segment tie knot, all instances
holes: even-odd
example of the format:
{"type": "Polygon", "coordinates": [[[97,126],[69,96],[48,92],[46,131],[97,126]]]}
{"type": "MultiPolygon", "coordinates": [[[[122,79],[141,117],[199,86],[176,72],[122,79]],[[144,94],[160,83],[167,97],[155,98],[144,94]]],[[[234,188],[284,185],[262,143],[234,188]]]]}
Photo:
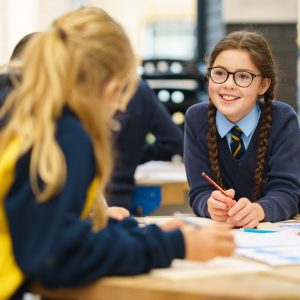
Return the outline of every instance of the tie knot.
{"type": "Polygon", "coordinates": [[[243,132],[240,128],[239,126],[234,126],[230,131],[232,135],[233,136],[234,136],[238,139],[240,139],[243,133],[243,132]]]}

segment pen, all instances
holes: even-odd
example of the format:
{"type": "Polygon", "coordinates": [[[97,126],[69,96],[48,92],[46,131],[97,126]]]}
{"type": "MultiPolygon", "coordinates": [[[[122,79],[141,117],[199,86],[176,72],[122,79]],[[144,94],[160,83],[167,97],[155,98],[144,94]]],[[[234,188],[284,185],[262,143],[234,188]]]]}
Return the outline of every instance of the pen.
{"type": "Polygon", "coordinates": [[[262,229],[246,228],[241,229],[245,232],[258,233],[273,233],[278,231],[275,230],[268,230],[262,229]]]}
{"type": "MultiPolygon", "coordinates": [[[[204,172],[203,171],[201,175],[210,183],[225,196],[232,198],[227,194],[226,193],[215,181],[214,181],[204,172]]],[[[230,208],[234,206],[233,204],[227,202],[228,209],[229,208],[230,208]]]]}

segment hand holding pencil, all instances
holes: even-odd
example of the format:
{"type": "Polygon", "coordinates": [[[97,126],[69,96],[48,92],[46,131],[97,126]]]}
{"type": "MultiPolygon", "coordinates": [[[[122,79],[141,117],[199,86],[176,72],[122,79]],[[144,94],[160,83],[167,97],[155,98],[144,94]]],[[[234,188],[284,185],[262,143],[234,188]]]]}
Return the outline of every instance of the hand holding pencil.
{"type": "Polygon", "coordinates": [[[201,175],[210,183],[219,191],[225,196],[226,196],[226,203],[229,209],[233,207],[236,203],[233,198],[234,198],[234,194],[233,196],[232,193],[228,192],[224,192],[226,191],[223,189],[214,181],[204,172],[203,171],[201,175]],[[229,197],[230,199],[227,198],[229,197]],[[231,201],[232,200],[234,201],[231,201]]]}
{"type": "Polygon", "coordinates": [[[212,219],[219,222],[226,222],[234,226],[240,227],[251,228],[255,227],[259,222],[265,218],[264,209],[257,203],[253,203],[248,199],[244,197],[237,202],[234,199],[234,193],[235,195],[234,189],[224,190],[215,182],[210,178],[203,172],[202,175],[206,180],[214,186],[217,190],[212,192],[210,197],[207,202],[208,204],[208,211],[212,219]]]}
{"type": "Polygon", "coordinates": [[[234,190],[232,189],[226,190],[226,191],[223,189],[215,182],[203,172],[202,171],[202,176],[211,184],[218,190],[214,191],[213,191],[209,199],[208,200],[208,212],[209,212],[212,219],[219,222],[223,222],[227,221],[228,217],[228,212],[231,208],[235,206],[236,202],[234,199],[234,190]]]}

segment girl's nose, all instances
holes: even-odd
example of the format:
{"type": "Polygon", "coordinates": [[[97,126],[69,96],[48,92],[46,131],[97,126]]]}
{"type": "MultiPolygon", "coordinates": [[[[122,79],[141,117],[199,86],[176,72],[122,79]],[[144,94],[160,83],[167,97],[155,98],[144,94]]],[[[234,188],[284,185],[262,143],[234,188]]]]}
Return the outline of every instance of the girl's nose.
{"type": "Polygon", "coordinates": [[[227,79],[223,84],[224,86],[231,89],[236,87],[236,84],[234,80],[233,74],[229,74],[228,78],[227,79]]]}

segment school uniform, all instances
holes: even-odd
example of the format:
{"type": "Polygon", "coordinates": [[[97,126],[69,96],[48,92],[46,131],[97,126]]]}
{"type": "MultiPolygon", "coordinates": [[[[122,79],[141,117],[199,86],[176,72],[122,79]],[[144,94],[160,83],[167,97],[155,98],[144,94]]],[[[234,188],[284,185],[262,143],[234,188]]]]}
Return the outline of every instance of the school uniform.
{"type": "Polygon", "coordinates": [[[8,74],[6,73],[4,74],[0,74],[0,105],[2,105],[6,97],[9,93],[12,90],[13,86],[12,82],[8,74]]]}
{"type": "MultiPolygon", "coordinates": [[[[139,199],[135,189],[134,173],[138,165],[153,160],[170,161],[173,155],[178,154],[182,154],[183,148],[183,135],[182,131],[172,120],[169,113],[157,99],[154,93],[146,83],[145,81],[139,80],[138,88],[128,105],[127,111],[123,114],[118,116],[121,126],[121,130],[115,133],[114,140],[114,144],[116,155],[116,162],[106,196],[109,206],[119,206],[124,207],[134,212],[136,206],[143,201],[144,206],[151,205],[156,201],[155,197],[146,201],[139,199]],[[145,137],[150,131],[155,137],[155,142],[152,144],[146,144],[145,137]]],[[[156,193],[151,194],[156,195],[156,193]]]]}
{"type": "MultiPolygon", "coordinates": [[[[0,109],[4,103],[5,100],[8,95],[13,89],[14,87],[11,79],[9,74],[5,73],[4,74],[0,74],[0,109]]],[[[0,128],[4,125],[6,121],[8,116],[5,117],[0,119],[0,128]]]]}
{"type": "Polygon", "coordinates": [[[78,286],[95,280],[104,276],[137,274],[146,272],[155,267],[168,267],[173,258],[184,258],[184,243],[183,236],[180,230],[164,232],[155,224],[141,229],[135,220],[127,218],[120,222],[110,219],[107,227],[96,233],[91,231],[91,223],[87,216],[96,192],[95,185],[97,178],[94,154],[90,137],[78,119],[69,109],[65,109],[57,124],[57,140],[62,149],[66,160],[67,172],[66,182],[62,190],[53,198],[43,203],[38,203],[32,191],[29,178],[30,152],[18,158],[21,143],[17,138],[12,141],[0,157],[0,260],[1,264],[0,275],[1,288],[0,293],[0,299],[8,298],[19,299],[32,280],[37,280],[43,283],[48,288],[78,286]]]}
{"type": "MultiPolygon", "coordinates": [[[[289,105],[278,101],[273,101],[273,109],[272,126],[268,142],[268,148],[266,156],[266,166],[264,171],[267,179],[258,201],[265,213],[265,221],[276,222],[290,218],[296,215],[299,210],[300,188],[300,130],[297,115],[289,105]]],[[[207,201],[215,188],[203,178],[200,173],[204,172],[213,178],[208,156],[208,148],[206,140],[208,129],[208,103],[201,103],[190,107],[186,115],[184,145],[184,159],[190,190],[189,194],[190,204],[196,214],[203,217],[210,217],[208,210],[207,201]]],[[[218,163],[225,188],[233,188],[235,192],[235,200],[245,197],[251,200],[254,187],[254,175],[256,163],[256,156],[258,144],[259,123],[262,117],[258,111],[258,126],[254,126],[254,130],[248,133],[248,145],[246,142],[246,151],[240,159],[233,158],[228,142],[228,135],[223,133],[222,138],[219,132],[217,133],[218,153],[218,163]]]]}

